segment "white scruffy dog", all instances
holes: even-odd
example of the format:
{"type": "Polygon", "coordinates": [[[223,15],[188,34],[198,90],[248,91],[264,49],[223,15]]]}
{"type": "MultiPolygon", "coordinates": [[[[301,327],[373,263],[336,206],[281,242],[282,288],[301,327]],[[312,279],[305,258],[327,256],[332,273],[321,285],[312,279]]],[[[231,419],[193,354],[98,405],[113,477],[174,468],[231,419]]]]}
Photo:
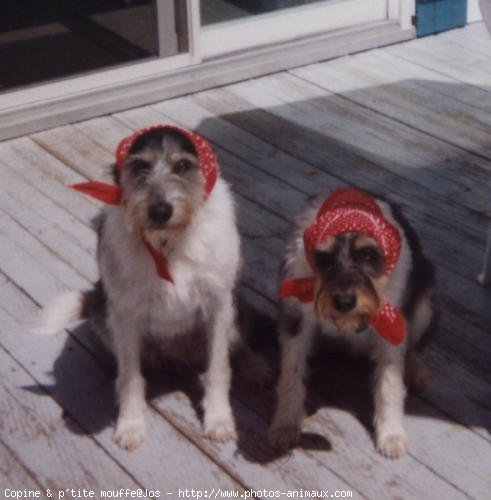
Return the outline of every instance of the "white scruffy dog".
{"type": "Polygon", "coordinates": [[[282,275],[280,325],[280,340],[282,351],[281,373],[277,391],[278,399],[276,411],[269,432],[271,443],[277,450],[286,450],[297,442],[304,412],[305,384],[308,354],[316,331],[336,338],[354,352],[368,355],[374,361],[375,438],[378,451],[388,458],[397,458],[406,452],[407,439],[403,423],[405,382],[414,389],[422,389],[426,383],[427,372],[418,355],[417,348],[424,335],[436,325],[433,305],[434,279],[433,267],[423,255],[416,235],[400,212],[388,203],[352,189],[342,189],[333,193],[310,209],[301,217],[288,248],[282,275]]]}
{"type": "Polygon", "coordinates": [[[232,343],[238,340],[233,295],[241,259],[239,234],[236,225],[233,201],[228,185],[219,175],[214,154],[209,144],[196,134],[172,126],[157,126],[136,133],[122,141],[118,147],[114,169],[115,186],[94,182],[73,186],[79,190],[113,205],[104,208],[97,224],[99,238],[97,255],[101,279],[90,292],[69,293],[58,298],[45,312],[40,333],[53,333],[62,329],[69,321],[88,317],[95,332],[116,357],[118,374],[116,382],[119,410],[114,439],[118,445],[129,450],[136,448],[145,438],[145,383],[141,370],[142,359],[148,354],[195,356],[207,347],[208,363],[205,375],[204,432],[209,438],[225,442],[236,435],[229,399],[231,375],[229,353],[232,343]],[[183,338],[189,339],[186,349],[182,350],[183,338]]]}

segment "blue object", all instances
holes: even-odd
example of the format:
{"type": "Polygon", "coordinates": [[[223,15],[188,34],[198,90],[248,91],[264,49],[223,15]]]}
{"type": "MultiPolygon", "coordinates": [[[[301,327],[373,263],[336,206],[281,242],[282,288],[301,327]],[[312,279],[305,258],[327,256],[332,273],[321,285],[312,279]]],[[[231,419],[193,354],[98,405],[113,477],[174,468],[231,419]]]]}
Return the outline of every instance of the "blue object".
{"type": "Polygon", "coordinates": [[[417,0],[416,7],[416,26],[417,36],[420,37],[437,33],[465,25],[467,17],[467,0],[417,0]]]}

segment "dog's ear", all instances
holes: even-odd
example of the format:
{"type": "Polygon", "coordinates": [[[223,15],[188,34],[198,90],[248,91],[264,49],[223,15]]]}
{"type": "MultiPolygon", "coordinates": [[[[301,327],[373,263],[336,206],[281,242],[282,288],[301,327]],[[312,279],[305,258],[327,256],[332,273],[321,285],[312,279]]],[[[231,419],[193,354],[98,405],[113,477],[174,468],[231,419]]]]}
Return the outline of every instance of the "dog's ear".
{"type": "Polygon", "coordinates": [[[112,179],[115,185],[120,186],[120,172],[116,162],[109,167],[112,179]]]}

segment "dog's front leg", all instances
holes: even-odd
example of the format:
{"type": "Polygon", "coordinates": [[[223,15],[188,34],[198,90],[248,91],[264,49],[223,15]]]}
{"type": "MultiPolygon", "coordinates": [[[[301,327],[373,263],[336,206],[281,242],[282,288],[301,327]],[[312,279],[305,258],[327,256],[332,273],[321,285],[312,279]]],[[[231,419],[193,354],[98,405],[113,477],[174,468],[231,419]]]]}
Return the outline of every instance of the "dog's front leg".
{"type": "Polygon", "coordinates": [[[299,330],[293,331],[288,319],[282,318],[280,322],[280,340],[282,355],[280,377],[277,390],[277,404],[274,416],[269,431],[269,439],[273,448],[278,451],[285,451],[295,445],[299,438],[301,422],[304,416],[304,407],[306,391],[305,384],[307,361],[307,357],[310,349],[315,328],[315,323],[310,322],[305,315],[297,326],[299,330]]]}
{"type": "Polygon", "coordinates": [[[231,378],[230,355],[229,349],[231,340],[235,340],[237,336],[234,311],[231,296],[221,300],[217,299],[215,310],[209,319],[209,345],[208,368],[205,375],[204,420],[204,427],[205,435],[211,439],[224,442],[236,437],[235,426],[230,405],[229,395],[231,378]]]}
{"type": "Polygon", "coordinates": [[[145,382],[141,372],[140,346],[141,340],[138,327],[135,322],[124,321],[113,314],[109,317],[115,340],[115,353],[117,360],[117,367],[118,373],[116,381],[116,391],[118,400],[119,410],[114,437],[115,442],[122,448],[132,451],[144,441],[146,433],[144,413],[145,407],[145,382]]]}
{"type": "Polygon", "coordinates": [[[377,354],[375,361],[374,385],[375,407],[374,424],[377,450],[383,455],[389,458],[399,458],[407,451],[407,437],[403,426],[404,402],[406,391],[404,383],[404,351],[403,347],[384,346],[377,354]]]}

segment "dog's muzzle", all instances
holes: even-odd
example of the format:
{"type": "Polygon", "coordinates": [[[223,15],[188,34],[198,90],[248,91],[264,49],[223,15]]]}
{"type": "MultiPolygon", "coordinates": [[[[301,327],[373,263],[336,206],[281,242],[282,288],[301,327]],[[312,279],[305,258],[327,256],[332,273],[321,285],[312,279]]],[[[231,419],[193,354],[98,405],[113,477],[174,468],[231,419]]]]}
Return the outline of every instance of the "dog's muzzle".
{"type": "Polygon", "coordinates": [[[173,208],[171,204],[167,202],[158,202],[150,205],[148,209],[148,218],[153,225],[160,228],[164,226],[169,221],[172,216],[173,212],[173,208]]]}
{"type": "Polygon", "coordinates": [[[357,303],[357,299],[356,294],[352,293],[345,293],[341,294],[335,294],[332,299],[333,305],[338,312],[345,313],[352,311],[356,307],[357,303]]]}

